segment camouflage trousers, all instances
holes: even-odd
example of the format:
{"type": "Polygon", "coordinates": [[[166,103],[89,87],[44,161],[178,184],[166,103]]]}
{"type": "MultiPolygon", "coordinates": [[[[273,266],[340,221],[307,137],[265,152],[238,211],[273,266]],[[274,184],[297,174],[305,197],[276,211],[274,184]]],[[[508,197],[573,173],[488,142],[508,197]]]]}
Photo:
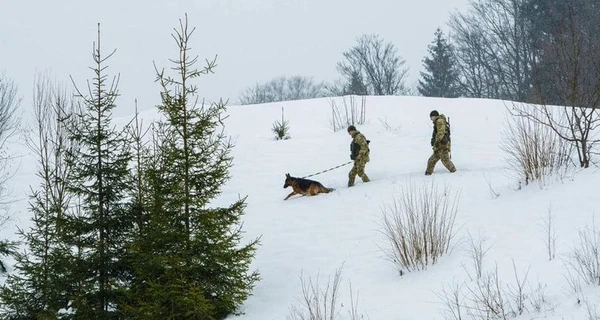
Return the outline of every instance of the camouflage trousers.
{"type": "Polygon", "coordinates": [[[435,166],[440,159],[442,163],[450,172],[455,172],[456,168],[452,161],[451,161],[449,153],[449,149],[445,148],[440,148],[435,150],[428,160],[427,165],[426,174],[432,174],[435,166]]]}
{"type": "Polygon", "coordinates": [[[358,175],[363,181],[364,182],[368,182],[370,181],[364,170],[365,170],[366,163],[370,161],[368,156],[365,157],[354,161],[354,164],[352,168],[349,173],[349,179],[348,186],[353,186],[354,184],[356,175],[358,175]]]}

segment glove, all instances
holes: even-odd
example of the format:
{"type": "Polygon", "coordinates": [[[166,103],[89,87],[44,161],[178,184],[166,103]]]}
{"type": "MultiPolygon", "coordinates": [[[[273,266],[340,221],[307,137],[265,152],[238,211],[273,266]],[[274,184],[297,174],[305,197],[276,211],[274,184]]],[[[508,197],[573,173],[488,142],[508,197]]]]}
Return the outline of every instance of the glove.
{"type": "Polygon", "coordinates": [[[356,156],[355,160],[357,160],[357,161],[361,159],[361,156],[359,155],[357,156],[356,156]]]}

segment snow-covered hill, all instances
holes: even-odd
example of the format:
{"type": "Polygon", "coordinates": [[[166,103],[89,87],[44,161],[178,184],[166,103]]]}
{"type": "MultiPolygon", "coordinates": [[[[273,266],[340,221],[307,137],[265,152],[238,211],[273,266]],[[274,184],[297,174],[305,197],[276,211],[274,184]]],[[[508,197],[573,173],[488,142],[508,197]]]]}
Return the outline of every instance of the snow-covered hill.
{"type": "MultiPolygon", "coordinates": [[[[234,139],[232,178],[224,187],[221,197],[215,200],[214,205],[226,205],[241,196],[249,196],[243,229],[248,240],[261,236],[261,243],[252,267],[259,270],[262,278],[242,310],[244,314],[230,319],[259,320],[286,319],[291,306],[299,306],[302,295],[301,273],[305,280],[318,277],[322,286],[343,265],[338,304],[340,319],[348,319],[351,304],[349,287],[350,281],[359,312],[370,319],[444,319],[443,289],[458,284],[474,288],[466,270],[471,270],[469,233],[489,248],[483,260],[485,272],[497,270],[502,286],[516,284],[513,263],[521,280],[527,275],[525,311],[518,319],[588,319],[588,309],[593,311],[600,298],[597,288],[582,288],[583,302],[579,305],[567,282],[566,259],[578,242],[578,230],[592,223],[593,215],[600,202],[598,190],[600,175],[594,167],[541,184],[533,183],[520,189],[506,166],[505,155],[500,147],[506,116],[504,101],[477,99],[444,99],[413,97],[368,97],[366,104],[366,123],[356,127],[370,140],[371,160],[365,169],[372,181],[365,184],[358,179],[355,188],[346,188],[348,165],[311,177],[336,191],[312,197],[295,197],[282,201],[291,189],[283,189],[285,173],[300,177],[319,172],[348,162],[350,138],[345,129],[334,132],[330,125],[332,112],[329,98],[246,106],[229,106],[226,132],[234,139]],[[386,260],[384,251],[388,246],[381,231],[383,209],[391,204],[403,188],[431,183],[449,188],[452,194],[459,194],[455,237],[451,252],[426,270],[399,275],[393,264],[386,260]],[[459,171],[451,175],[439,162],[433,176],[424,176],[432,128],[428,113],[434,109],[450,117],[452,128],[452,159],[459,171]],[[556,258],[549,262],[545,242],[544,222],[547,218],[550,206],[556,232],[556,258]],[[290,127],[290,140],[275,140],[271,128],[275,121],[281,119],[282,106],[290,127]]],[[[14,196],[25,200],[30,185],[36,185],[33,163],[25,156],[14,180],[14,196]]],[[[13,220],[1,234],[8,234],[15,230],[15,225],[27,225],[26,201],[20,200],[12,204],[13,220]]],[[[25,155],[30,152],[21,144],[15,153],[25,155]]],[[[148,111],[141,115],[149,121],[157,113],[148,111]]],[[[337,98],[337,106],[343,108],[342,98],[337,98]]]]}

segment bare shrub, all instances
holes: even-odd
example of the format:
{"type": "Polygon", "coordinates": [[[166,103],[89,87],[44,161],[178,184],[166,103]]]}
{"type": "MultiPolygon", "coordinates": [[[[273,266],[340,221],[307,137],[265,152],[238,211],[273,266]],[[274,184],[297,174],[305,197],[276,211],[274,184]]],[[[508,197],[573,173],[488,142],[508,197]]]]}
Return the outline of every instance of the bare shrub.
{"type": "Polygon", "coordinates": [[[330,99],[330,104],[332,111],[332,116],[330,120],[331,127],[335,133],[339,130],[344,129],[351,125],[361,125],[365,123],[366,117],[366,96],[360,96],[360,104],[358,103],[355,95],[342,96],[343,106],[342,110],[338,105],[335,99],[330,99]]]}
{"type": "Polygon", "coordinates": [[[543,132],[552,137],[558,137],[560,144],[564,152],[568,152],[569,157],[560,160],[571,160],[571,153],[576,153],[580,167],[584,168],[588,168],[591,161],[592,151],[600,140],[594,130],[600,127],[600,118],[598,109],[582,107],[555,107],[543,105],[534,107],[533,111],[522,108],[518,111],[518,115],[529,120],[537,127],[543,127],[543,132]]]}
{"type": "MultiPolygon", "coordinates": [[[[325,286],[323,287],[319,285],[319,274],[314,283],[312,278],[305,279],[301,273],[300,278],[302,289],[302,298],[299,299],[300,305],[294,305],[290,308],[289,313],[286,318],[288,320],[336,320],[340,315],[343,304],[338,304],[338,300],[340,295],[340,286],[342,279],[342,266],[335,271],[333,279],[329,278],[325,286]]],[[[364,316],[358,312],[358,295],[356,301],[350,283],[350,309],[348,310],[349,320],[355,320],[364,319],[364,316]]]]}
{"type": "Polygon", "coordinates": [[[598,306],[599,305],[595,304],[586,303],[586,308],[588,320],[600,320],[600,313],[598,310],[598,306]]]}
{"type": "Polygon", "coordinates": [[[496,192],[492,186],[491,182],[489,180],[485,174],[484,172],[484,178],[486,181],[488,185],[488,188],[492,199],[495,199],[499,197],[500,195],[500,193],[496,192]]]}
{"type": "Polygon", "coordinates": [[[580,280],[589,285],[600,285],[600,235],[593,221],[591,226],[586,225],[578,231],[579,237],[579,242],[573,249],[567,261],[567,264],[580,280]]]}
{"type": "Polygon", "coordinates": [[[278,140],[286,140],[291,138],[289,135],[289,121],[285,120],[284,115],[284,110],[282,106],[282,112],[281,121],[276,120],[274,124],[273,123],[272,131],[276,134],[275,139],[278,140]]]}
{"type": "Polygon", "coordinates": [[[577,305],[578,304],[582,303],[583,297],[583,292],[582,283],[580,278],[578,275],[573,273],[567,266],[566,270],[567,272],[568,273],[564,276],[566,280],[568,294],[573,294],[575,297],[577,305]]]}
{"type": "Polygon", "coordinates": [[[550,302],[548,300],[545,290],[547,286],[545,285],[538,284],[536,288],[530,290],[529,297],[529,303],[533,311],[539,313],[543,312],[546,308],[550,306],[550,302]]]}
{"type": "Polygon", "coordinates": [[[514,316],[523,314],[526,310],[526,301],[528,296],[525,289],[525,286],[527,282],[527,277],[529,273],[529,267],[522,278],[520,278],[513,260],[514,281],[513,285],[508,284],[508,291],[509,297],[512,301],[512,305],[514,306],[514,316]]]}
{"type": "Polygon", "coordinates": [[[471,279],[478,280],[482,278],[484,270],[484,263],[483,265],[484,258],[489,250],[491,249],[491,245],[489,246],[484,244],[487,239],[480,234],[478,238],[475,240],[469,231],[468,236],[468,254],[471,264],[472,269],[472,273],[468,271],[468,267],[464,266],[463,267],[471,279]]]}
{"type": "Polygon", "coordinates": [[[400,129],[401,127],[402,126],[397,126],[395,127],[391,125],[387,119],[387,117],[386,117],[383,119],[379,118],[379,120],[383,128],[387,131],[388,131],[392,132],[400,129]]]}
{"type": "Polygon", "coordinates": [[[463,292],[463,288],[464,284],[454,283],[450,288],[442,287],[441,293],[434,293],[442,302],[445,308],[443,312],[443,319],[452,320],[461,320],[466,319],[467,313],[467,306],[465,306],[465,302],[466,298],[463,292]]]}
{"type": "MultiPolygon", "coordinates": [[[[545,177],[551,174],[560,172],[560,169],[569,165],[572,151],[571,145],[561,138],[549,127],[525,117],[511,116],[506,123],[502,137],[501,145],[501,149],[506,152],[508,165],[519,181],[524,181],[526,185],[535,180],[542,182],[545,177]]],[[[536,111],[528,111],[536,115],[536,111]]]]}
{"type": "Polygon", "coordinates": [[[520,278],[517,272],[516,266],[513,260],[514,283],[510,284],[503,283],[500,278],[497,265],[473,286],[468,287],[470,305],[469,310],[469,315],[476,319],[506,319],[516,317],[527,311],[528,302],[528,294],[525,290],[529,268],[523,277],[524,278],[520,278]]]}
{"type": "Polygon", "coordinates": [[[435,293],[444,307],[443,311],[444,319],[455,320],[471,319],[475,320],[508,319],[517,317],[531,311],[539,313],[548,309],[550,305],[544,292],[545,287],[538,283],[536,287],[530,287],[528,280],[529,269],[522,275],[517,272],[517,268],[513,260],[513,280],[508,282],[502,281],[497,265],[490,271],[484,272],[481,278],[460,284],[455,283],[449,288],[443,286],[440,293],[435,293]]]}
{"type": "Polygon", "coordinates": [[[319,280],[317,275],[316,283],[313,283],[312,278],[304,279],[303,274],[300,275],[300,279],[302,286],[302,307],[300,308],[293,306],[290,311],[291,313],[288,319],[301,320],[309,320],[326,319],[331,320],[335,319],[339,312],[337,304],[337,300],[339,295],[339,290],[341,279],[341,270],[337,270],[334,276],[333,281],[329,280],[324,289],[319,287],[319,280]]]}
{"type": "Polygon", "coordinates": [[[451,242],[454,236],[454,225],[457,212],[458,194],[451,196],[449,187],[445,186],[441,192],[433,183],[429,186],[423,184],[420,188],[410,184],[402,190],[391,206],[384,207],[383,223],[381,232],[385,237],[389,245],[389,249],[384,249],[388,259],[395,265],[401,276],[406,272],[425,269],[429,265],[435,264],[440,257],[449,251],[451,242]]]}
{"type": "Polygon", "coordinates": [[[481,279],[477,281],[475,286],[469,286],[468,291],[470,295],[469,300],[472,306],[469,309],[469,315],[478,317],[476,319],[483,319],[495,318],[506,319],[508,311],[507,304],[507,299],[500,280],[497,265],[494,270],[488,273],[481,279]]]}
{"type": "Polygon", "coordinates": [[[349,320],[356,320],[363,319],[365,318],[363,314],[359,313],[358,308],[359,294],[357,291],[355,300],[354,295],[352,288],[351,282],[349,283],[350,299],[350,309],[348,313],[349,313],[349,320]]]}

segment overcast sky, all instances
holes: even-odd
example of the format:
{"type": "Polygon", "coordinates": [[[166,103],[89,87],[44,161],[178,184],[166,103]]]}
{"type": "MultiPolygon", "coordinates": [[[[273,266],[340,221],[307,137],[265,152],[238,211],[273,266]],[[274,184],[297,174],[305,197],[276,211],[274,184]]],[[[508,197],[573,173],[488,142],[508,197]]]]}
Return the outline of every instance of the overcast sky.
{"type": "Polygon", "coordinates": [[[93,76],[88,67],[92,65],[91,50],[96,37],[97,23],[101,23],[102,49],[107,53],[117,48],[116,54],[108,61],[110,74],[120,73],[121,79],[117,115],[129,113],[136,97],[142,109],[153,107],[158,101],[158,92],[153,65],[169,67],[167,59],[177,57],[177,48],[170,34],[187,12],[190,24],[197,28],[192,40],[193,53],[204,59],[218,55],[216,74],[204,78],[200,83],[200,95],[210,100],[224,98],[235,104],[241,91],[251,85],[284,75],[312,76],[316,81],[331,81],[339,77],[334,65],[342,59],[342,53],[354,44],[358,36],[365,33],[377,33],[386,41],[393,42],[409,68],[409,86],[416,82],[422,69],[422,60],[436,28],[440,26],[446,34],[449,15],[456,10],[463,12],[467,9],[467,0],[200,0],[106,0],[100,1],[78,0],[0,0],[0,70],[17,83],[26,108],[30,105],[34,78],[37,72],[51,72],[56,80],[68,84],[69,76],[73,76],[77,84],[84,86],[87,79],[93,76]]]}

